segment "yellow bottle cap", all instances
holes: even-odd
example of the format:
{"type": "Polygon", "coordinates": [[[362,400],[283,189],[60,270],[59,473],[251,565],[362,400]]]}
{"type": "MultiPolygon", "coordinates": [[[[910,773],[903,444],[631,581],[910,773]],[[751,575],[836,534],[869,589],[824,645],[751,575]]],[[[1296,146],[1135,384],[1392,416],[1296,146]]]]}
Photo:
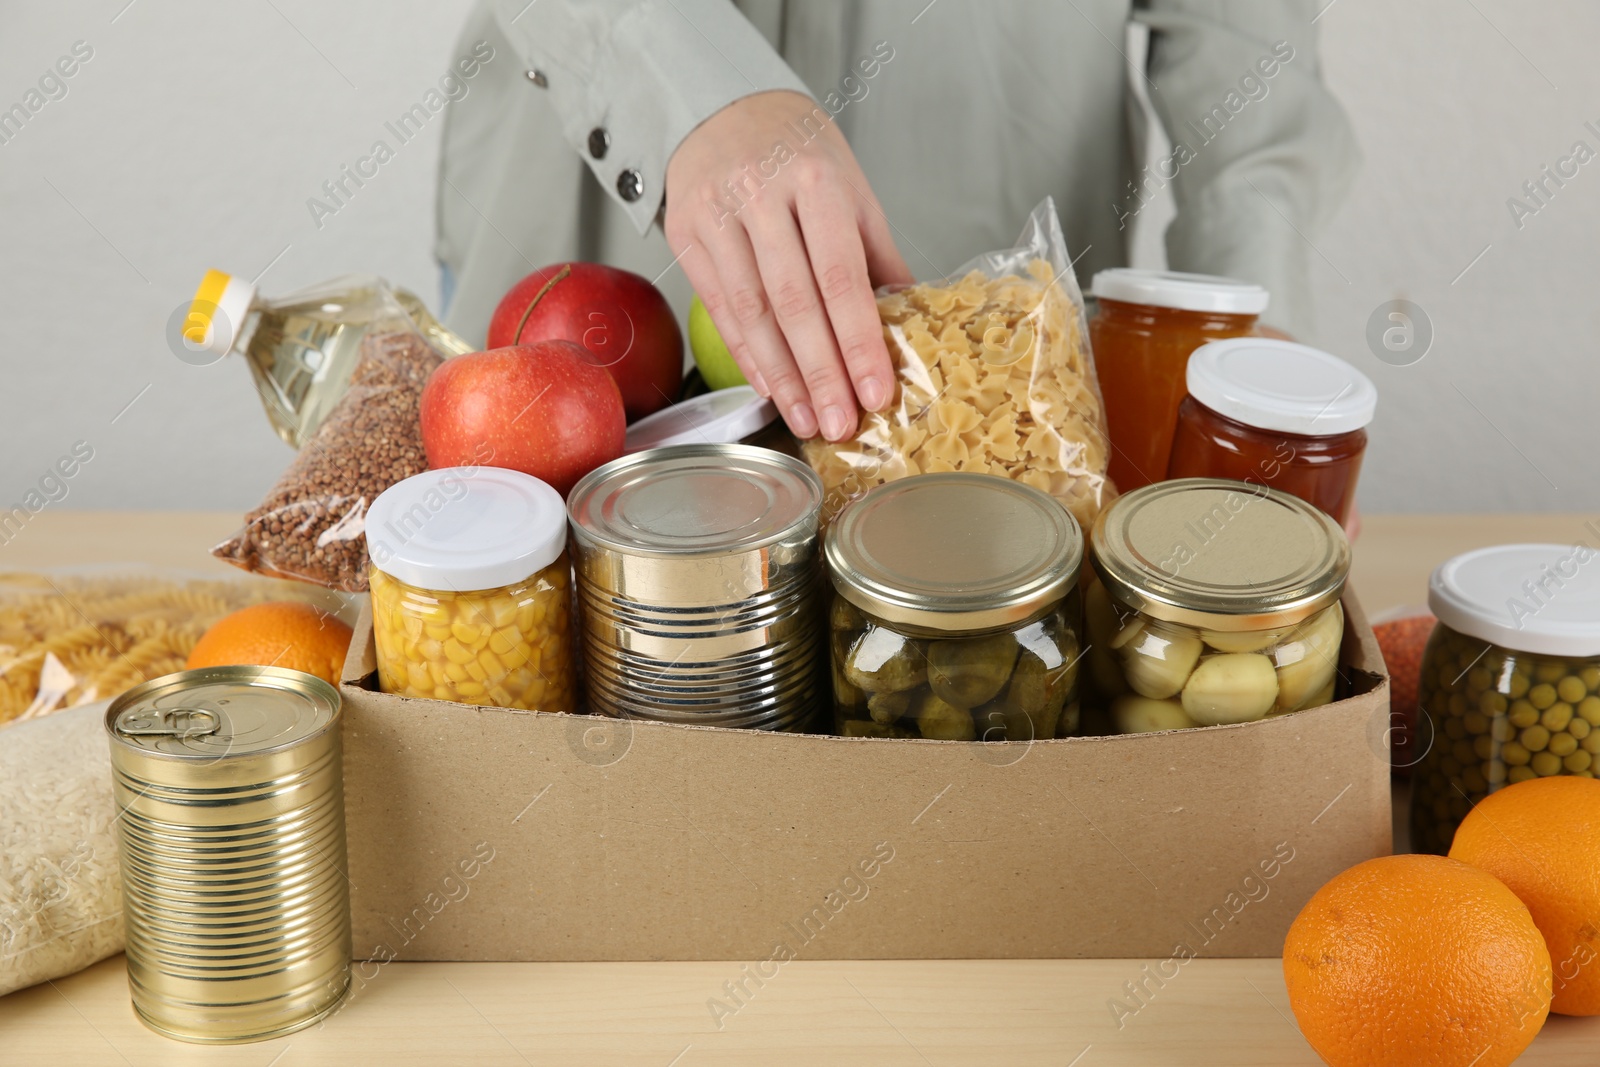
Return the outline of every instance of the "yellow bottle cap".
{"type": "Polygon", "coordinates": [[[196,291],[181,335],[188,346],[224,355],[230,350],[255,296],[255,287],[250,283],[213,268],[207,271],[196,291]]]}

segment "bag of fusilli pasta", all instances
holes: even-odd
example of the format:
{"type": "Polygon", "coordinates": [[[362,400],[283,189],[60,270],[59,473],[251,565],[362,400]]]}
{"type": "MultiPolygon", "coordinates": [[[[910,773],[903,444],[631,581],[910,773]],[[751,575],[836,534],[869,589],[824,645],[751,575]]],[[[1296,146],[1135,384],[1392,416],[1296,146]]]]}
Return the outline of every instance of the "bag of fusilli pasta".
{"type": "Polygon", "coordinates": [[[244,577],[217,579],[147,568],[118,566],[48,573],[30,572],[0,573],[0,727],[82,704],[113,697],[143,681],[184,668],[188,655],[207,628],[225,615],[253,603],[289,599],[309,601],[332,614],[351,614],[346,600],[338,594],[300,583],[244,577]]]}
{"type": "Polygon", "coordinates": [[[886,342],[896,365],[896,391],[885,411],[864,413],[857,435],[839,443],[818,437],[803,443],[801,452],[825,483],[824,522],[873,486],[920,473],[967,471],[999,475],[1032,485],[1058,498],[1086,531],[1115,492],[1106,475],[1108,453],[1102,403],[1092,364],[1080,291],[1074,277],[1052,199],[1046,199],[1032,213],[1016,247],[975,257],[947,279],[879,292],[878,305],[886,342]]]}

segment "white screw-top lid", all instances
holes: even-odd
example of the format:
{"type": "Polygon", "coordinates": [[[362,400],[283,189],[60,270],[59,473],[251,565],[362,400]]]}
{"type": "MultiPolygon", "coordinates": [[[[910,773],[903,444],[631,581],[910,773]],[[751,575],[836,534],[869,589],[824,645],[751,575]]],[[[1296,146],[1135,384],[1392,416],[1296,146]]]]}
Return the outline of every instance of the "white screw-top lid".
{"type": "Polygon", "coordinates": [[[776,405],[769,399],[761,397],[752,386],[744,385],[713,391],[670,406],[637,421],[628,427],[623,452],[629,453],[678,444],[730,444],[739,442],[769,425],[778,416],[776,405]]]}
{"type": "Polygon", "coordinates": [[[364,522],[369,555],[375,567],[396,579],[418,588],[458,592],[491,589],[522,582],[560,557],[566,543],[566,506],[559,494],[545,482],[520,472],[494,466],[439,468],[400,481],[379,495],[369,508],[364,522]]]}
{"type": "Polygon", "coordinates": [[[1090,283],[1093,295],[1100,298],[1181,310],[1233,314],[1260,314],[1269,306],[1269,292],[1261,286],[1225,277],[1192,273],[1126,268],[1114,268],[1097,272],[1090,283]]]}
{"type": "Polygon", "coordinates": [[[1440,565],[1430,577],[1429,608],[1442,623],[1456,631],[1514,651],[1557,656],[1600,656],[1600,551],[1584,544],[1513,544],[1485,548],[1459,555],[1440,565]]]}
{"type": "Polygon", "coordinates": [[[1308,436],[1330,436],[1364,428],[1374,417],[1378,393],[1372,381],[1344,360],[1309,346],[1272,338],[1244,337],[1210,342],[1193,351],[1187,365],[1187,389],[1195,400],[1221,415],[1256,428],[1308,436]]]}

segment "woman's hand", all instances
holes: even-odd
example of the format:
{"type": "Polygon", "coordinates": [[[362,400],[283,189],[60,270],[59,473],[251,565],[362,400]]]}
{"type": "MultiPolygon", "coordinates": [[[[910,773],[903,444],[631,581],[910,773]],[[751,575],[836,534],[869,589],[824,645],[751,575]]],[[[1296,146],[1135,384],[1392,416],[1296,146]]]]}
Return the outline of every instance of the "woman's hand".
{"type": "Polygon", "coordinates": [[[883,337],[872,288],[914,280],[892,240],[887,223],[852,152],[826,110],[798,92],[774,91],[747,96],[722,109],[694,130],[675,150],[667,168],[666,238],[747,379],[761,394],[773,397],[790,428],[799,437],[847,438],[857,430],[860,408],[879,410],[893,393],[894,371],[883,337]]]}

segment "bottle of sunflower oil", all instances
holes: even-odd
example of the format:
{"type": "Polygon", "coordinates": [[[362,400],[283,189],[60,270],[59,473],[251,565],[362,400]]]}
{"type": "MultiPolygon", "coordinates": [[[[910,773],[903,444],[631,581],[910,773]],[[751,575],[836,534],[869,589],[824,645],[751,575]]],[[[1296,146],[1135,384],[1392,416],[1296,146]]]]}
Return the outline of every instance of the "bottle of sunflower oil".
{"type": "Polygon", "coordinates": [[[344,393],[356,363],[363,337],[371,330],[419,332],[445,357],[473,351],[474,347],[440,324],[415,295],[374,276],[343,276],[274,300],[260,297],[252,283],[216,270],[209,270],[198,287],[182,331],[185,346],[222,355],[234,350],[244,354],[268,416],[279,437],[296,449],[311,437],[344,393]]]}

